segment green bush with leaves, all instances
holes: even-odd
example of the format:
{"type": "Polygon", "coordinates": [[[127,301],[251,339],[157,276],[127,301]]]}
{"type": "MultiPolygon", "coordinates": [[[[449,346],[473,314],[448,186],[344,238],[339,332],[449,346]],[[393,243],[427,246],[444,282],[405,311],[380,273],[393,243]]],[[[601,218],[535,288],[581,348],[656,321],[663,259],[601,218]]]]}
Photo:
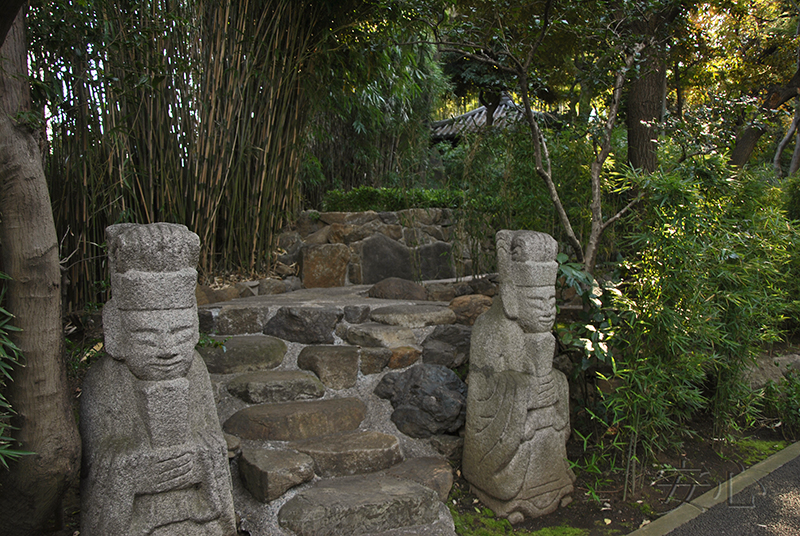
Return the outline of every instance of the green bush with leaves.
{"type": "Polygon", "coordinates": [[[412,208],[459,208],[463,202],[463,193],[459,191],[446,189],[427,189],[415,188],[411,189],[395,188],[381,188],[362,186],[348,191],[336,190],[330,190],[325,194],[323,202],[323,210],[330,211],[359,212],[372,210],[377,211],[397,211],[412,208]]]}
{"type": "MultiPolygon", "coordinates": [[[[22,355],[20,350],[9,336],[9,332],[20,330],[9,323],[14,316],[4,308],[0,306],[0,462],[4,467],[8,467],[8,461],[29,453],[12,448],[13,439],[6,435],[6,431],[11,428],[9,420],[13,410],[7,400],[2,394],[6,381],[12,381],[11,372],[15,366],[19,366],[22,355]]],[[[0,302],[2,304],[6,289],[4,284],[0,292],[0,302]]],[[[10,280],[9,276],[0,271],[0,280],[10,280]]]]}
{"type": "Polygon", "coordinates": [[[786,439],[794,440],[800,437],[800,374],[795,370],[788,370],[781,382],[769,382],[764,389],[764,415],[774,420],[773,426],[778,427],[786,439]]]}
{"type": "Polygon", "coordinates": [[[631,225],[629,258],[618,306],[627,313],[618,343],[618,357],[612,372],[621,385],[604,399],[610,414],[624,415],[624,429],[629,441],[629,460],[638,461],[637,452],[647,455],[681,443],[682,423],[707,406],[715,418],[714,433],[720,437],[757,417],[757,397],[740,379],[762,344],[778,340],[783,319],[796,313],[797,277],[792,271],[792,251],[797,248],[800,236],[779,209],[777,194],[759,173],[733,172],[719,155],[688,160],[669,171],[662,171],[641,179],[639,186],[646,198],[631,225]]]}

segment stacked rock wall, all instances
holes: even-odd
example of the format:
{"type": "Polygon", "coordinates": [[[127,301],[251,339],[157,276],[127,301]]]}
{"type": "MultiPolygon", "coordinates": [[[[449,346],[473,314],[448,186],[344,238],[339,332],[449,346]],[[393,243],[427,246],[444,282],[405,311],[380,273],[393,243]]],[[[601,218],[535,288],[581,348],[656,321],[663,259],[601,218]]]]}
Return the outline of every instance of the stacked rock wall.
{"type": "Polygon", "coordinates": [[[306,288],[336,287],[351,284],[373,284],[390,277],[412,280],[429,280],[461,277],[470,273],[472,261],[469,256],[468,238],[459,232],[452,209],[409,209],[396,212],[327,212],[304,211],[296,221],[279,236],[278,272],[290,273],[297,272],[306,288]]]}

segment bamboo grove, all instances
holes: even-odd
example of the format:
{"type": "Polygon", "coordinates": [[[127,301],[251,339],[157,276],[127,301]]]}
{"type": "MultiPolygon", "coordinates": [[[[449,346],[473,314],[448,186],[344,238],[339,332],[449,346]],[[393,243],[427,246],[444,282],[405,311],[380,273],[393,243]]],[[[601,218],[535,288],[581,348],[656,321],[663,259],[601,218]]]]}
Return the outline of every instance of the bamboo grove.
{"type": "Polygon", "coordinates": [[[257,0],[218,2],[195,0],[102,1],[83,3],[79,9],[65,1],[50,3],[38,2],[31,8],[39,11],[30,49],[36,103],[46,118],[46,167],[61,251],[63,274],[70,281],[64,307],[71,308],[103,299],[105,273],[103,244],[105,227],[113,223],[166,221],[185,224],[200,236],[203,247],[199,264],[202,276],[232,270],[251,274],[267,271],[276,232],[299,203],[300,193],[296,178],[302,150],[301,136],[307,115],[304,67],[319,47],[321,32],[331,25],[319,4],[281,0],[257,0]]]}

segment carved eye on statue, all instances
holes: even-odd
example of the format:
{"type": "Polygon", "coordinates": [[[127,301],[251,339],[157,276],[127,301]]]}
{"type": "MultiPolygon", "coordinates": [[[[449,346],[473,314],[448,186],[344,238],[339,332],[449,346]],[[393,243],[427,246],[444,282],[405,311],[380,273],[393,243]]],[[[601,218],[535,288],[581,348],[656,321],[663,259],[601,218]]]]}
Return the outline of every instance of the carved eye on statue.
{"type": "Polygon", "coordinates": [[[517,262],[524,262],[526,259],[526,252],[524,243],[518,239],[514,239],[512,242],[511,251],[511,257],[512,261],[517,262]]]}

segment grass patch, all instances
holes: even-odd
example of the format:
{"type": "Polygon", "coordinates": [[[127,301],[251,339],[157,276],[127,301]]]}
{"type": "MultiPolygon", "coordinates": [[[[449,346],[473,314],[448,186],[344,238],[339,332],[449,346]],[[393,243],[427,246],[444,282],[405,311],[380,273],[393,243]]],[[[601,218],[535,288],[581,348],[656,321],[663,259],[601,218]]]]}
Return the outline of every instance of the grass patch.
{"type": "Polygon", "coordinates": [[[515,530],[507,519],[497,518],[489,508],[475,508],[475,513],[467,512],[460,513],[452,504],[450,508],[454,521],[456,533],[461,536],[504,536],[512,534],[516,536],[584,536],[588,535],[588,530],[566,526],[548,527],[533,532],[521,529],[515,530]]]}
{"type": "Polygon", "coordinates": [[[735,446],[737,453],[741,459],[741,462],[746,465],[752,465],[763,460],[785,448],[790,444],[786,441],[770,441],[747,438],[736,441],[735,446]]]}

